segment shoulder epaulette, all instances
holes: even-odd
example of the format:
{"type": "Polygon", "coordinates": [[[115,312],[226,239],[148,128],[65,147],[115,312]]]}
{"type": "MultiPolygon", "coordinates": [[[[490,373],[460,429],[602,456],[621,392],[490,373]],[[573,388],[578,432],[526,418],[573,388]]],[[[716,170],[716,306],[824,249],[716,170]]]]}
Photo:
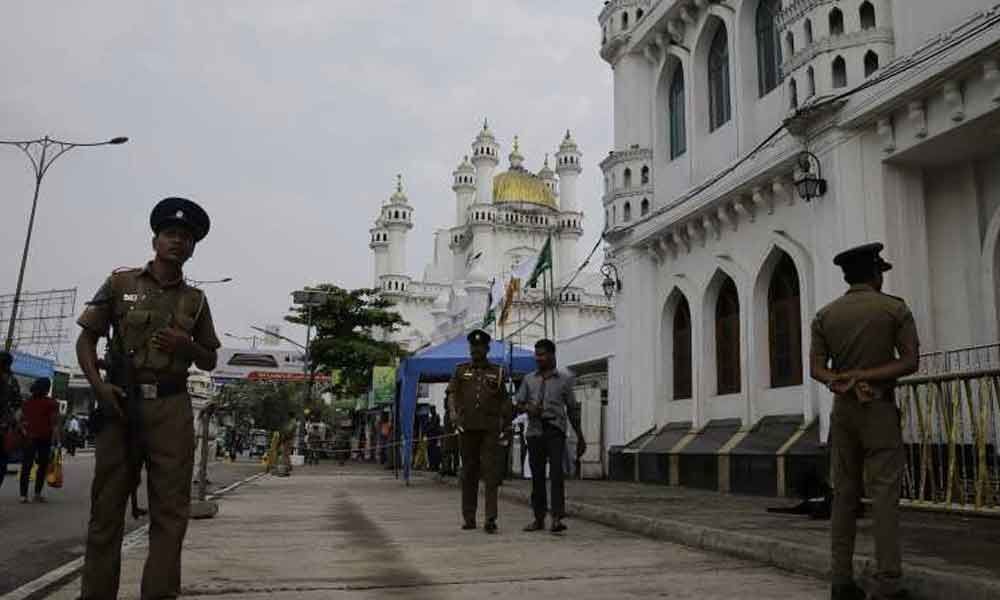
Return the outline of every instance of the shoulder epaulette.
{"type": "Polygon", "coordinates": [[[900,302],[905,304],[905,300],[901,297],[896,296],[892,295],[882,292],[882,295],[900,302]]]}
{"type": "Polygon", "coordinates": [[[142,269],[138,267],[120,267],[112,270],[112,275],[122,274],[123,273],[137,271],[141,271],[142,269]]]}

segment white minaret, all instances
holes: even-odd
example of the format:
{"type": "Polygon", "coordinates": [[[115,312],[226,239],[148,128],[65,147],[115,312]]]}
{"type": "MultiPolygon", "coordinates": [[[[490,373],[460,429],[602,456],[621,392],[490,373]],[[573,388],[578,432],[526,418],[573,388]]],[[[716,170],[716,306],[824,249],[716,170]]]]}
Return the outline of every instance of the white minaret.
{"type": "Polygon", "coordinates": [[[397,187],[387,204],[383,208],[381,220],[388,233],[388,263],[385,275],[406,276],[405,250],[407,233],[413,226],[412,216],[413,208],[409,205],[407,197],[403,191],[401,175],[397,175],[397,187]]]}
{"type": "Polygon", "coordinates": [[[560,282],[569,278],[578,265],[577,247],[582,234],[583,213],[578,209],[577,190],[577,181],[582,169],[581,164],[582,154],[568,129],[556,156],[556,171],[559,177],[559,204],[563,222],[571,225],[562,228],[560,232],[556,273],[560,282]]]}
{"type": "Polygon", "coordinates": [[[554,196],[558,196],[557,181],[554,171],[549,167],[549,155],[546,153],[542,169],[539,171],[538,176],[544,183],[546,187],[554,196]]]}
{"type": "Polygon", "coordinates": [[[373,251],[374,273],[374,280],[373,287],[379,288],[381,284],[381,279],[383,275],[387,274],[388,268],[389,244],[389,231],[384,225],[382,221],[382,217],[384,209],[382,209],[378,218],[376,218],[373,228],[369,230],[371,234],[370,247],[373,251]]]}
{"type": "Polygon", "coordinates": [[[559,176],[559,187],[560,209],[564,212],[578,212],[577,199],[577,180],[582,170],[581,163],[582,156],[575,141],[568,129],[556,157],[556,171],[559,176]]]}
{"type": "Polygon", "coordinates": [[[476,177],[476,204],[489,204],[492,200],[492,191],[493,173],[499,162],[499,147],[493,134],[489,129],[488,122],[484,120],[483,128],[477,137],[472,147],[473,151],[472,163],[475,167],[476,177]]]}
{"type": "Polygon", "coordinates": [[[463,226],[466,222],[468,208],[474,203],[476,190],[476,169],[469,160],[469,156],[465,156],[462,162],[453,173],[454,177],[454,182],[452,188],[456,195],[456,226],[463,226]]]}

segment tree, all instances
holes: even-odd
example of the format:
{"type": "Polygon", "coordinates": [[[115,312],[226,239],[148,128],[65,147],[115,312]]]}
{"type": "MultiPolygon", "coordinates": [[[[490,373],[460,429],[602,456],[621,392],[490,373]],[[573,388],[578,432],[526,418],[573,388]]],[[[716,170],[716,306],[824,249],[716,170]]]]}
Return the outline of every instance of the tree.
{"type": "Polygon", "coordinates": [[[392,310],[393,303],[379,295],[377,289],[365,288],[347,290],[331,284],[324,284],[309,289],[323,291],[323,303],[309,308],[301,306],[293,307],[285,321],[305,326],[309,321],[309,310],[315,333],[309,347],[310,369],[323,371],[340,370],[340,381],[333,385],[331,390],[334,394],[359,395],[370,387],[372,368],[378,365],[390,365],[406,353],[398,343],[384,340],[387,334],[398,331],[408,324],[398,313],[392,310]]]}
{"type": "Polygon", "coordinates": [[[253,419],[253,427],[272,431],[281,429],[287,424],[289,413],[301,414],[305,389],[304,383],[277,383],[241,381],[226,384],[217,401],[218,411],[233,415],[238,427],[249,419],[253,419]]]}

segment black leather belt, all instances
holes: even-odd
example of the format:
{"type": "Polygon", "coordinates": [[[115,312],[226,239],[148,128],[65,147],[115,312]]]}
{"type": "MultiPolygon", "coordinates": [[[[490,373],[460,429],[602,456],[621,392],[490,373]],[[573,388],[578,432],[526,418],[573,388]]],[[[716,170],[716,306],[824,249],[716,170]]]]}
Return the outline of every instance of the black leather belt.
{"type": "Polygon", "coordinates": [[[182,383],[178,382],[161,382],[153,384],[138,384],[143,398],[148,399],[152,399],[180,394],[188,392],[186,382],[182,383]]]}

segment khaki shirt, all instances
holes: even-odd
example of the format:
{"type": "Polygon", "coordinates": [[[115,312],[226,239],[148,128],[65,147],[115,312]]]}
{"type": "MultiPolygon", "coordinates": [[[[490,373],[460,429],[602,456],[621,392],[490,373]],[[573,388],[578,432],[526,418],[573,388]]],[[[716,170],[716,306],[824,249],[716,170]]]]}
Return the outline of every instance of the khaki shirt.
{"type": "MultiPolygon", "coordinates": [[[[812,323],[811,355],[831,364],[835,372],[859,369],[877,368],[896,359],[898,349],[910,346],[918,349],[919,341],[914,319],[910,310],[902,299],[879,292],[866,284],[851,285],[847,293],[820,310],[812,323]]],[[[876,396],[884,397],[895,386],[895,382],[888,382],[872,388],[876,396]]]]}
{"type": "MultiPolygon", "coordinates": [[[[111,274],[88,304],[77,322],[82,327],[99,336],[108,336],[110,332],[114,333],[112,345],[116,353],[124,353],[122,334],[126,324],[137,319],[149,319],[142,309],[146,304],[167,298],[162,304],[170,307],[164,327],[175,326],[191,335],[193,340],[207,350],[217,350],[221,344],[216,334],[207,299],[201,290],[187,285],[182,278],[172,282],[160,282],[155,278],[148,263],[144,268],[119,270],[111,274]]],[[[185,379],[191,363],[190,357],[159,357],[147,342],[138,352],[137,375],[140,381],[158,380],[162,378],[185,379]]]]}
{"type": "Polygon", "coordinates": [[[475,431],[491,431],[500,432],[509,429],[512,417],[513,408],[505,383],[505,373],[503,367],[487,362],[480,364],[470,362],[458,365],[448,385],[448,392],[451,403],[451,411],[456,424],[466,430],[475,431]]]}

